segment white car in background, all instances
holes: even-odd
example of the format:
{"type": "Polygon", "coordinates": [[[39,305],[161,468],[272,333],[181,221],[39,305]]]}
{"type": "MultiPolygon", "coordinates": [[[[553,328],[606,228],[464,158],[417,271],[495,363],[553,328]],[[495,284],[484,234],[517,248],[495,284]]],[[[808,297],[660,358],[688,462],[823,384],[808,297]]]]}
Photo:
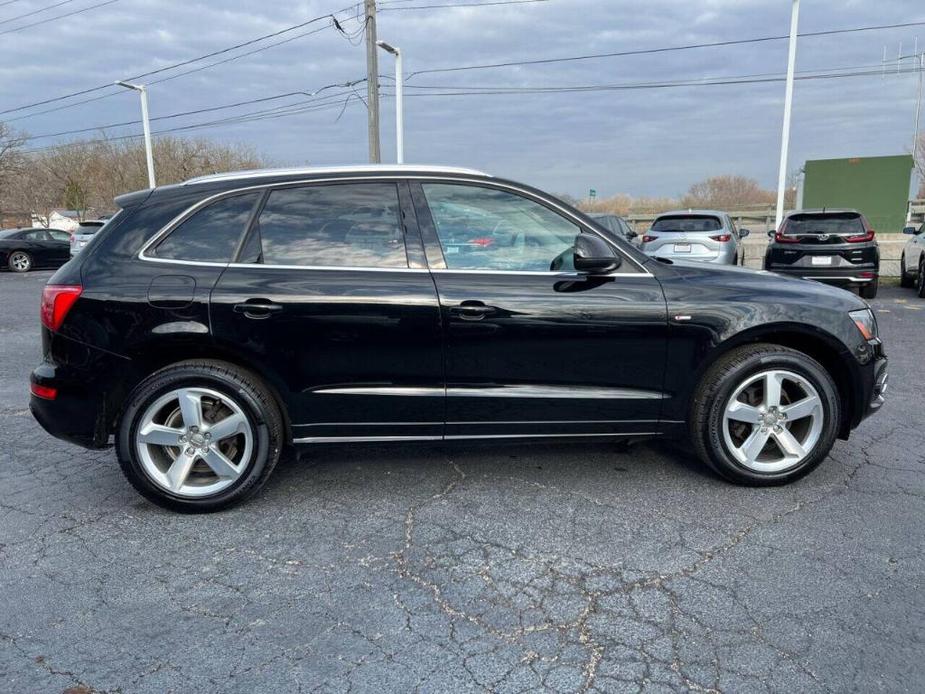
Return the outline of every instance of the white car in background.
{"type": "Polygon", "coordinates": [[[70,236],[70,254],[72,257],[78,254],[89,242],[97,231],[105,224],[106,220],[89,220],[80,222],[77,229],[72,232],[70,236]]]}

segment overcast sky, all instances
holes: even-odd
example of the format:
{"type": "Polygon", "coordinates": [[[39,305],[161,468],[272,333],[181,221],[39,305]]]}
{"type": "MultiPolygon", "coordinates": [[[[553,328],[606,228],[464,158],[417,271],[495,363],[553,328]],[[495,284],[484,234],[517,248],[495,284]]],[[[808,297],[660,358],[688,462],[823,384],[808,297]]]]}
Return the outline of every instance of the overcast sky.
{"type": "MultiPolygon", "coordinates": [[[[784,82],[580,92],[445,95],[460,88],[549,87],[659,83],[756,75],[784,77],[788,42],[769,42],[504,68],[413,75],[406,84],[406,161],[471,166],[561,192],[584,196],[592,186],[600,194],[675,195],[705,176],[727,173],[748,175],[773,188],[777,178],[784,82]]],[[[333,11],[351,36],[362,26],[343,0],[240,2],[236,0],[123,0],[17,31],[9,30],[95,5],[106,0],[74,0],[21,19],[9,20],[61,2],[57,0],[3,0],[0,5],[0,54],[0,111],[102,85],[225,48],[333,11]]],[[[498,0],[380,0],[379,37],[404,49],[407,73],[446,67],[573,56],[782,35],[788,33],[791,3],[786,0],[553,0],[512,5],[400,10],[428,5],[450,5],[498,0]]],[[[911,53],[916,36],[925,51],[925,26],[801,38],[796,67],[806,75],[837,68],[872,70],[875,76],[798,81],[795,88],[791,162],[795,168],[807,159],[909,153],[911,146],[917,74],[879,74],[882,51],[911,53]]],[[[344,37],[326,19],[274,38],[144,79],[153,82],[317,29],[315,34],[150,86],[151,117],[343,84],[366,76],[365,52],[359,36],[344,37]]],[[[182,134],[248,144],[279,165],[364,163],[367,156],[365,105],[338,86],[316,96],[318,110],[258,121],[220,124],[182,134]]],[[[0,116],[35,136],[138,119],[137,96],[110,88],[0,116]],[[107,98],[42,114],[36,113],[100,95],[107,98]]],[[[802,0],[801,33],[925,20],[925,5],[919,0],[802,0]]],[[[153,122],[154,130],[191,125],[309,101],[307,96],[298,96],[153,122]]],[[[383,160],[394,161],[394,102],[388,96],[382,101],[383,160]]],[[[393,74],[392,57],[380,54],[380,74],[393,74]]],[[[140,132],[139,125],[109,128],[111,136],[140,132]]],[[[37,148],[68,137],[37,139],[29,145],[37,148]]],[[[383,91],[392,92],[390,80],[383,79],[383,91]]]]}

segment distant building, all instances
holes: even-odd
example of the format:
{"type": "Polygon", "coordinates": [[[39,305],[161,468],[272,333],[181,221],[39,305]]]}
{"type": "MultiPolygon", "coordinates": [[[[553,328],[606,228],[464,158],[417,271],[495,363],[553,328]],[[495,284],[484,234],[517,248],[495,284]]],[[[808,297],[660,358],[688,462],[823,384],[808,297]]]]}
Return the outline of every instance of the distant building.
{"type": "Polygon", "coordinates": [[[32,214],[32,225],[67,231],[73,231],[77,229],[81,216],[80,212],[73,210],[55,209],[49,215],[47,220],[39,215],[32,214]]]}

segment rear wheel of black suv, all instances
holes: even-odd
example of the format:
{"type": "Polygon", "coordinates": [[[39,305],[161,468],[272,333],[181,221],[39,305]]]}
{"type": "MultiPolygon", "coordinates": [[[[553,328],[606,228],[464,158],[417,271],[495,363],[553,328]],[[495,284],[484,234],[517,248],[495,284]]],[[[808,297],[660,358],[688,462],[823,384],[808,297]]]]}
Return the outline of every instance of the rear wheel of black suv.
{"type": "Polygon", "coordinates": [[[128,399],[116,437],[116,451],[122,470],[132,485],[149,500],[171,510],[194,513],[218,511],[243,501],[262,487],[279,459],[283,433],[282,420],[274,397],[255,375],[229,363],[209,360],[196,360],[177,363],[154,373],[137,386],[128,399]]]}
{"type": "Polygon", "coordinates": [[[774,344],[755,344],[737,348],[719,359],[705,374],[694,397],[690,423],[692,440],[699,457],[724,478],[739,484],[758,486],[783,484],[800,478],[819,465],[829,452],[836,437],[841,410],[836,386],[828,372],[817,362],[801,352],[774,344]]]}

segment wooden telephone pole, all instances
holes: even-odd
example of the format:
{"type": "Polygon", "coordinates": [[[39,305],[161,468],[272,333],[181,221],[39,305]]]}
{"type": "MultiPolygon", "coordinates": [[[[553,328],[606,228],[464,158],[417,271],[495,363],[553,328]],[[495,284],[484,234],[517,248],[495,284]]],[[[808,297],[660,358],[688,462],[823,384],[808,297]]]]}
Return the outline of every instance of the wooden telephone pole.
{"type": "Polygon", "coordinates": [[[368,125],[369,157],[370,163],[380,163],[381,159],[380,145],[379,114],[379,90],[378,69],[376,11],[376,0],[365,0],[365,27],[368,77],[367,76],[368,96],[368,125]]]}

